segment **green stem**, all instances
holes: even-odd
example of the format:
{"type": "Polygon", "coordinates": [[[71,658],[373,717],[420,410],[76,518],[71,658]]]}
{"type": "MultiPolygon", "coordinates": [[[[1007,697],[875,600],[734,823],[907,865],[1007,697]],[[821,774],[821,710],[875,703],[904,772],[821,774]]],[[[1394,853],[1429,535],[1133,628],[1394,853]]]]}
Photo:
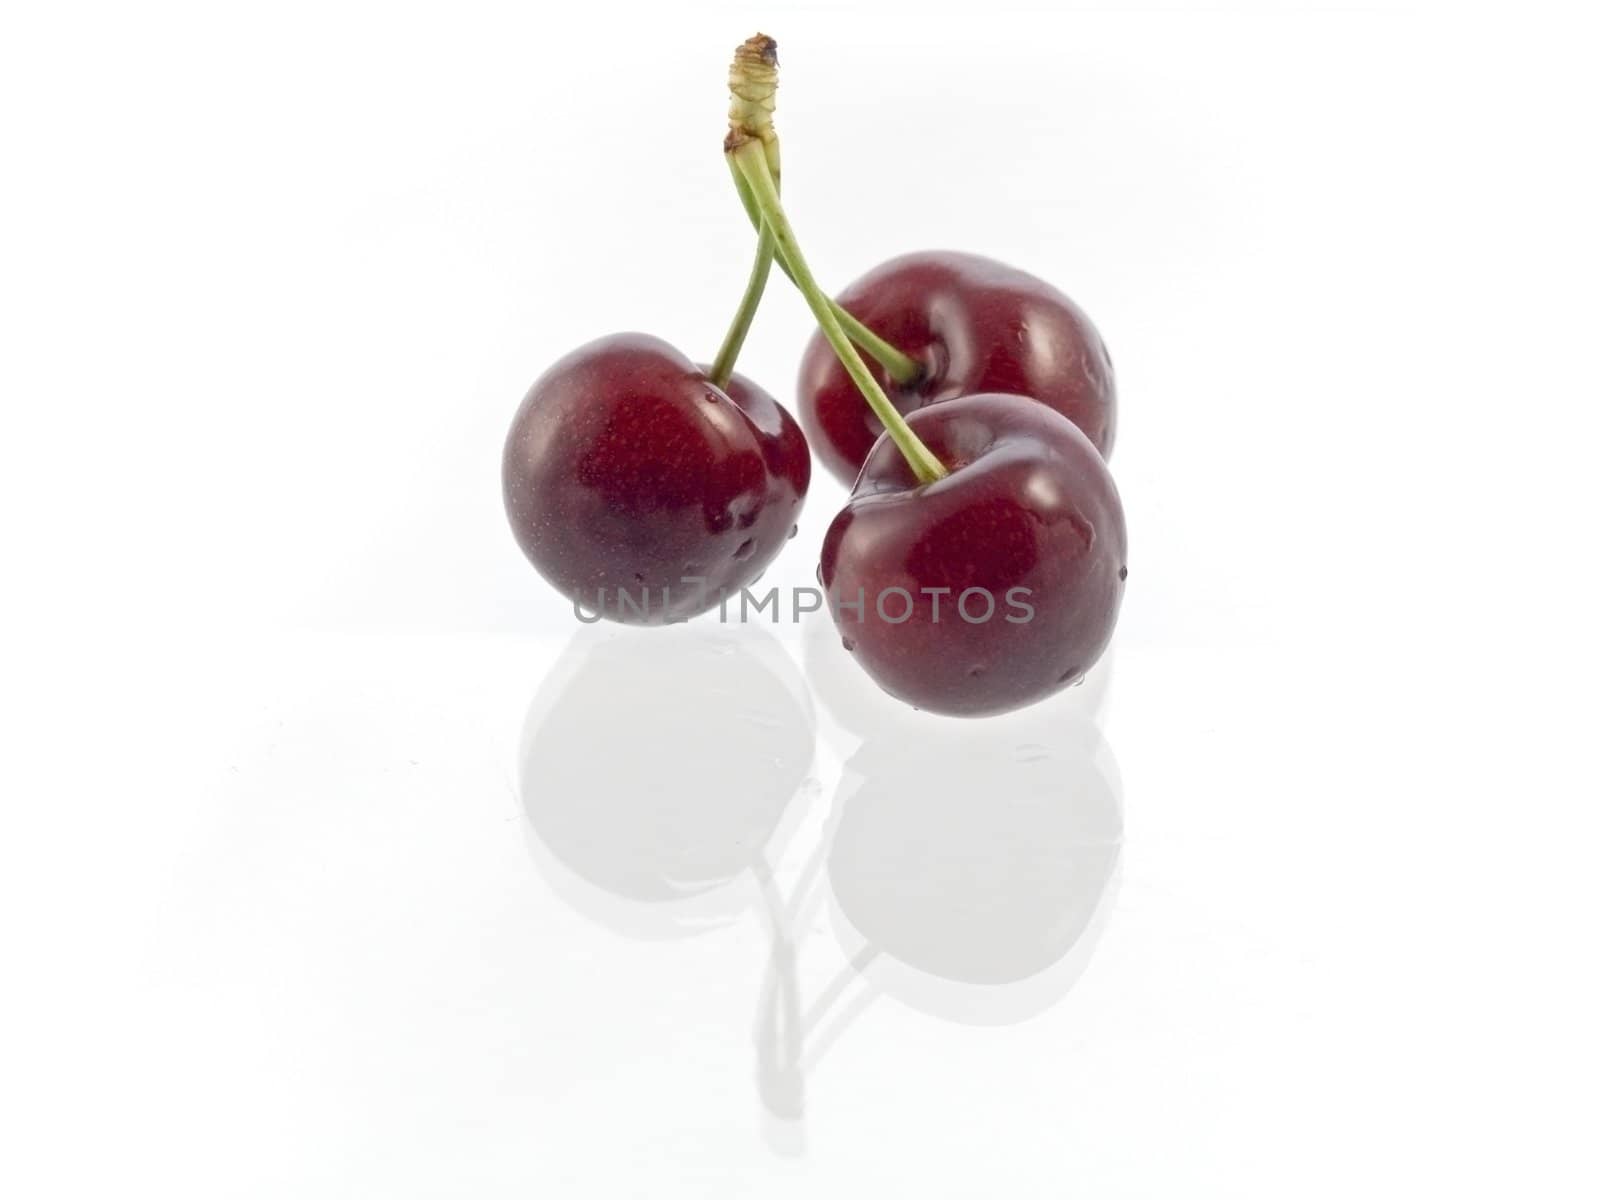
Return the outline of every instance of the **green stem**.
{"type": "Polygon", "coordinates": [[[916,382],[924,372],[917,360],[907,355],[873,332],[834,300],[829,299],[830,306],[850,340],[878,362],[894,382],[902,386],[908,386],[916,382]]]}
{"type": "Polygon", "coordinates": [[[764,225],[758,240],[757,252],[742,299],[710,370],[710,381],[720,389],[727,386],[763,295],[774,258],[776,239],[764,225]]]}
{"type": "Polygon", "coordinates": [[[800,251],[795,234],[786,217],[760,141],[744,141],[729,147],[728,151],[747,183],[763,224],[775,237],[778,254],[787,262],[792,279],[812,309],[819,326],[845,368],[921,483],[934,482],[949,473],[894,407],[851,342],[831,302],[815,280],[800,251]]]}
{"type": "MultiPolygon", "coordinates": [[[[849,339],[873,358],[897,385],[910,386],[922,376],[922,364],[875,333],[832,299],[828,298],[827,303],[849,339]]],[[[748,182],[730,154],[729,163],[741,201],[754,227],[762,229],[762,217],[748,182]]],[[[780,246],[778,264],[791,281],[795,281],[794,273],[780,246]]]]}

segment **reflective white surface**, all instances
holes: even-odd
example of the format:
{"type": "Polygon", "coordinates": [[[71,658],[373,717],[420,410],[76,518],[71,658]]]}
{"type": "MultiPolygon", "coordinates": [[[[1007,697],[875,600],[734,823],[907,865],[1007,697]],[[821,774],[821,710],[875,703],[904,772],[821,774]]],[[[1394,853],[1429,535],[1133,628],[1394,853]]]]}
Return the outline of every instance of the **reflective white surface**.
{"type": "MultiPolygon", "coordinates": [[[[0,34],[8,186],[0,190],[0,365],[10,432],[0,443],[0,1196],[27,1197],[561,1198],[1595,1196],[1599,1004],[1596,719],[1597,180],[1590,115],[1600,107],[1584,24],[1527,5],[1130,11],[947,3],[416,8],[338,2],[313,6],[31,6],[0,34]],[[1094,316],[1116,359],[1124,411],[1113,468],[1128,508],[1132,573],[1112,656],[1080,687],[1014,718],[966,725],[904,711],[868,687],[822,623],[583,630],[516,554],[499,508],[498,444],[527,382],[563,349],[613,329],[646,328],[705,358],[746,276],[749,239],[717,152],[727,49],[767,21],[784,48],[785,195],[816,272],[832,287],[896,251],[947,244],[1014,261],[1058,283],[1094,316]],[[874,105],[896,114],[887,142],[858,132],[874,105]]],[[[779,281],[740,366],[785,398],[808,319],[779,281]]],[[[820,478],[770,585],[806,586],[842,488],[820,478]]]]}
{"type": "MultiPolygon", "coordinates": [[[[806,1084],[832,1046],[879,994],[945,1020],[992,1025],[1026,1020],[1058,1001],[1084,969],[1107,913],[1122,837],[1119,785],[1094,721],[1103,686],[1085,687],[1013,718],[976,723],[925,720],[937,738],[917,737],[919,717],[875,700],[855,704],[859,742],[839,767],[828,812],[806,821],[823,785],[809,688],[779,644],[758,630],[719,631],[698,627],[661,631],[582,630],[573,636],[533,702],[522,735],[519,790],[539,871],[571,907],[624,937],[666,939],[699,936],[753,913],[764,925],[770,951],[754,1009],[756,1090],[773,1147],[792,1153],[805,1145],[806,1084]],[[806,994],[818,963],[839,963],[832,977],[806,994]]],[[[838,644],[825,615],[810,626],[812,642],[838,644]]],[[[843,672],[838,678],[853,700],[864,695],[843,672]]],[[[813,644],[813,665],[826,654],[813,644]]]]}
{"type": "Polygon", "coordinates": [[[1585,848],[1549,836],[1518,812],[1556,819],[1555,792],[1519,791],[1494,741],[1464,747],[1461,730],[1486,727],[1475,697],[1408,712],[1405,699],[1366,695],[1364,723],[1279,703],[1304,668],[1245,653],[1119,651],[1107,702],[1096,711],[1093,678],[1046,721],[926,730],[920,743],[842,723],[811,695],[800,642],[695,628],[548,639],[294,635],[188,669],[185,694],[162,693],[180,720],[164,739],[126,684],[108,689],[81,788],[18,814],[45,855],[17,855],[6,887],[32,900],[19,953],[31,968],[8,994],[11,1087],[24,1080],[29,1155],[99,1147],[66,1170],[81,1186],[133,1172],[192,1195],[234,1178],[243,1194],[639,1194],[670,1178],[684,1195],[963,1193],[1061,1180],[1146,1195],[1188,1180],[1205,1194],[1269,1194],[1282,1178],[1327,1195],[1377,1171],[1421,1185],[1439,1171],[1570,1182],[1587,1125],[1582,1075],[1590,1063],[1585,848]],[[1340,1143],[1360,1151],[1307,1177],[1302,1164],[1340,1143]],[[1498,1130],[1502,1140],[1462,1147],[1462,1129],[1498,1130]]]}

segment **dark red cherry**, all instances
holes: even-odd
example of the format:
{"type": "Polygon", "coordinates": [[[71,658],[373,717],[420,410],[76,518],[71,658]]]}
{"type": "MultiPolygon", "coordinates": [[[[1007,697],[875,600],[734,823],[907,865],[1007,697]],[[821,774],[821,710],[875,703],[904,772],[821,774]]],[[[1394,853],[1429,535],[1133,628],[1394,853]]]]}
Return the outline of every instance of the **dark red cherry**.
{"type": "MultiPolygon", "coordinates": [[[[902,387],[866,358],[897,408],[906,414],[933,403],[979,392],[1004,392],[1032,397],[1076,423],[1105,458],[1113,446],[1116,413],[1114,375],[1106,347],[1088,318],[1066,295],[1032,275],[978,255],[953,252],[919,252],[890,260],[858,279],[836,297],[839,303],[866,326],[923,365],[922,378],[902,387]]],[[[798,413],[819,459],[849,485],[882,430],[820,332],[812,337],[802,360],[798,383],[798,413]]]]}
{"type": "Polygon", "coordinates": [[[563,357],[536,381],[514,416],[503,455],[503,494],[513,532],[528,559],[552,585],[586,611],[636,625],[681,620],[717,606],[721,589],[733,592],[756,579],[783,546],[795,525],[810,478],[807,444],[794,419],[763,390],[736,373],[725,389],[712,384],[705,371],[668,344],[647,334],[621,333],[592,342],[563,357]]]}
{"type": "Polygon", "coordinates": [[[989,715],[1031,704],[1079,680],[1108,646],[1126,579],[1126,534],[1120,498],[1102,458],[1082,431],[1053,410],[1020,396],[983,394],[945,401],[908,414],[908,424],[949,470],[947,477],[920,486],[891,439],[881,438],[864,463],[847,505],[833,521],[824,540],[819,574],[846,647],[881,688],[917,708],[957,716],[989,715]]]}

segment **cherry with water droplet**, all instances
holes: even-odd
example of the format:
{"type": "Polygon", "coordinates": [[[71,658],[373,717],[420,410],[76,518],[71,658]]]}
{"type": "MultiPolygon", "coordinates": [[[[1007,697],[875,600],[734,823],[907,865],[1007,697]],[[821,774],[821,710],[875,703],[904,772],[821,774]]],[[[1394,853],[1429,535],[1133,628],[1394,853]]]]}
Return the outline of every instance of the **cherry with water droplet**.
{"type": "MultiPolygon", "coordinates": [[[[1116,395],[1113,368],[1102,338],[1084,312],[1058,289],[1031,274],[975,254],[941,251],[909,254],[881,264],[838,294],[834,302],[912,361],[912,368],[868,362],[896,409],[904,414],[955,397],[984,392],[1003,392],[1028,396],[1062,414],[1082,429],[1104,458],[1108,457],[1115,437],[1116,395]]],[[[797,413],[819,459],[848,486],[883,430],[824,337],[812,336],[799,367],[797,413]]]]}
{"type": "Polygon", "coordinates": [[[503,454],[503,494],[512,529],[525,555],[548,581],[583,610],[628,623],[655,624],[681,620],[718,606],[719,595],[752,583],[786,543],[808,488],[811,459],[797,423],[767,392],[737,373],[719,388],[704,369],[662,340],[635,332],[598,339],[560,359],[531,387],[512,423],[503,454]]]}
{"type": "Polygon", "coordinates": [[[853,646],[853,658],[887,692],[920,709],[954,716],[983,716],[1029,705],[1077,682],[1107,648],[1116,620],[1126,580],[1126,532],[1120,497],[1101,457],[1083,432],[1059,414],[1023,397],[994,394],[953,399],[910,414],[908,426],[949,470],[942,479],[920,483],[893,442],[885,437],[869,454],[847,504],[833,521],[822,544],[821,575],[839,631],[853,646]]]}

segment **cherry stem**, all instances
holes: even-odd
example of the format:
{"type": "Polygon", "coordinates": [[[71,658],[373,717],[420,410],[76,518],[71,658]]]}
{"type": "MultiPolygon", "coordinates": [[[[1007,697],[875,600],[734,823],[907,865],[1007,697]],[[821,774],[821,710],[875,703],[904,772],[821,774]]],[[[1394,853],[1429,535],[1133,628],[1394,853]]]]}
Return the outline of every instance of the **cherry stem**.
{"type": "Polygon", "coordinates": [[[931,483],[949,473],[896,410],[850,340],[830,300],[817,283],[801,253],[796,237],[783,209],[761,140],[730,139],[727,150],[747,183],[765,230],[770,230],[775,239],[777,251],[788,265],[790,276],[812,310],[821,329],[841,363],[921,483],[931,483]]]}
{"type": "Polygon", "coordinates": [[[923,373],[922,365],[915,359],[901,351],[875,333],[830,297],[829,305],[850,339],[876,361],[897,384],[907,387],[920,379],[923,373]]]}
{"type": "Polygon", "coordinates": [[[732,376],[737,359],[743,346],[764,293],[774,259],[776,240],[764,225],[758,240],[756,256],[741,301],[709,372],[711,381],[717,388],[726,388],[732,376]]]}
{"type": "MultiPolygon", "coordinates": [[[[895,383],[901,386],[908,386],[918,381],[923,373],[923,367],[916,359],[902,351],[873,331],[831,298],[827,299],[828,304],[849,339],[878,363],[895,383]]],[[[759,230],[764,226],[761,213],[751,192],[749,183],[730,156],[729,162],[742,203],[753,225],[759,230]]],[[[794,274],[780,247],[778,265],[794,283],[794,274]]]]}

